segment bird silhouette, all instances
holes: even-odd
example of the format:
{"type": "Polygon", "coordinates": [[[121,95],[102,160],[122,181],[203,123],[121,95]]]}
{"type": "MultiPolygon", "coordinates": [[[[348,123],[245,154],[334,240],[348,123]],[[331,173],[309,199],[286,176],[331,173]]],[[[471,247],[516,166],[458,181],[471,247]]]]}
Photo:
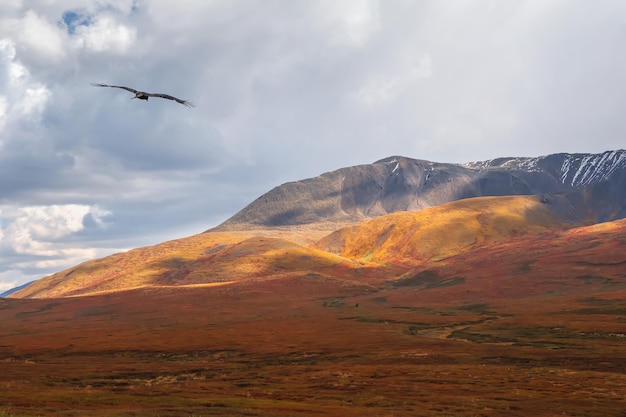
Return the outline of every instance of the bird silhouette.
{"type": "Polygon", "coordinates": [[[126,90],[135,94],[136,95],[130,99],[136,99],[147,100],[151,97],[156,97],[163,98],[175,101],[188,107],[194,107],[193,103],[189,102],[190,101],[180,99],[170,95],[161,93],[150,93],[136,90],[132,88],[124,86],[109,85],[100,83],[91,83],[92,86],[101,87],[105,87],[118,88],[126,90]]]}

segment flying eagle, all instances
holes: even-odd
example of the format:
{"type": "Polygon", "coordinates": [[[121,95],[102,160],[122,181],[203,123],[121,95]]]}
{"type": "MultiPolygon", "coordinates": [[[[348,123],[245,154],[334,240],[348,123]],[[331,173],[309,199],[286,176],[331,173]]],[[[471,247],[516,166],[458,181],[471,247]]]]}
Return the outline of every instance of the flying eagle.
{"type": "Polygon", "coordinates": [[[118,88],[126,90],[135,94],[135,97],[130,98],[135,99],[147,100],[151,97],[158,97],[173,100],[188,107],[195,107],[191,102],[174,97],[170,95],[159,93],[150,93],[136,90],[132,88],[121,86],[110,85],[98,83],[91,83],[92,86],[103,87],[107,87],[118,88]]]}

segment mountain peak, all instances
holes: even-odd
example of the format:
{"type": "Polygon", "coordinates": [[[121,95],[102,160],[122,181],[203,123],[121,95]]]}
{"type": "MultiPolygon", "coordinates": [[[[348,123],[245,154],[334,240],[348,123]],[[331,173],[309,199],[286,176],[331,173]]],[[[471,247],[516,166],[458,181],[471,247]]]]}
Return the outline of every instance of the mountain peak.
{"type": "Polygon", "coordinates": [[[617,150],[594,154],[571,154],[563,153],[537,157],[508,157],[463,164],[433,162],[396,155],[381,159],[373,163],[344,168],[300,181],[290,182],[276,187],[260,197],[221,225],[217,229],[244,229],[253,227],[284,226],[325,222],[354,222],[398,211],[413,211],[465,198],[485,196],[524,195],[578,192],[586,188],[598,190],[593,195],[601,202],[593,213],[598,219],[620,218],[626,216],[626,197],[624,193],[626,181],[626,150],[617,150]]]}

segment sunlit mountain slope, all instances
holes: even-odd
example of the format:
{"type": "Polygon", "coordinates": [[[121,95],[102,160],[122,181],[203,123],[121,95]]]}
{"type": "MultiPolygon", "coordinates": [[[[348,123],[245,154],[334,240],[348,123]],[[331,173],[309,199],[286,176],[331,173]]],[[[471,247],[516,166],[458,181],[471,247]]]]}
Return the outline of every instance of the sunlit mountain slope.
{"type": "Polygon", "coordinates": [[[398,212],[332,232],[333,224],[313,227],[259,229],[242,232],[209,232],[148,247],[141,248],[85,263],[42,279],[15,293],[13,297],[57,297],[81,295],[149,286],[216,285],[243,280],[272,279],[288,275],[304,276],[314,274],[367,283],[375,283],[404,272],[408,268],[432,260],[439,260],[471,250],[486,244],[504,242],[516,236],[541,233],[573,227],[578,224],[566,221],[576,209],[567,198],[518,196],[520,197],[490,197],[463,200],[415,212],[398,212]]]}
{"type": "Polygon", "coordinates": [[[345,257],[380,262],[421,263],[428,260],[438,260],[464,252],[488,243],[504,242],[513,237],[529,234],[534,234],[573,227],[577,224],[566,221],[567,217],[564,213],[577,211],[565,198],[533,196],[512,196],[510,197],[486,197],[462,200],[413,212],[399,212],[376,218],[335,232],[324,238],[318,243],[318,247],[345,257]]]}

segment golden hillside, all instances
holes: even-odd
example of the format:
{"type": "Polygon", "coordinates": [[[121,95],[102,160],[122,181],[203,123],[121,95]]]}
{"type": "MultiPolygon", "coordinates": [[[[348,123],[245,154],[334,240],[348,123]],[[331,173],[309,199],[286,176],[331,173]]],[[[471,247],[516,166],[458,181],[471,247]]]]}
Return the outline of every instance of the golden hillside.
{"type": "Polygon", "coordinates": [[[520,196],[516,197],[486,197],[463,200],[415,212],[398,212],[334,231],[342,225],[333,223],[242,231],[212,231],[87,262],[42,279],[13,295],[18,298],[75,296],[153,286],[216,285],[251,279],[269,279],[289,275],[317,274],[349,280],[355,279],[364,282],[381,282],[390,275],[401,274],[407,268],[426,261],[441,259],[461,253],[488,243],[498,242],[517,236],[571,227],[554,208],[562,209],[562,204],[548,203],[540,197],[520,196]]]}
{"type": "Polygon", "coordinates": [[[348,258],[361,259],[376,262],[396,262],[412,264],[418,262],[441,259],[461,253],[484,244],[502,241],[519,235],[538,233],[568,228],[574,226],[564,222],[554,211],[554,206],[535,196],[508,196],[506,197],[485,197],[462,200],[414,212],[397,212],[339,230],[324,238],[318,243],[318,247],[348,258]]]}
{"type": "Polygon", "coordinates": [[[305,275],[313,273],[325,274],[332,269],[350,275],[350,270],[361,272],[363,265],[312,247],[312,243],[333,230],[330,226],[317,224],[303,228],[296,227],[224,232],[208,232],[116,254],[84,263],[41,279],[11,296],[17,298],[41,298],[75,296],[153,286],[216,285],[249,279],[280,277],[289,274],[305,275]]]}

